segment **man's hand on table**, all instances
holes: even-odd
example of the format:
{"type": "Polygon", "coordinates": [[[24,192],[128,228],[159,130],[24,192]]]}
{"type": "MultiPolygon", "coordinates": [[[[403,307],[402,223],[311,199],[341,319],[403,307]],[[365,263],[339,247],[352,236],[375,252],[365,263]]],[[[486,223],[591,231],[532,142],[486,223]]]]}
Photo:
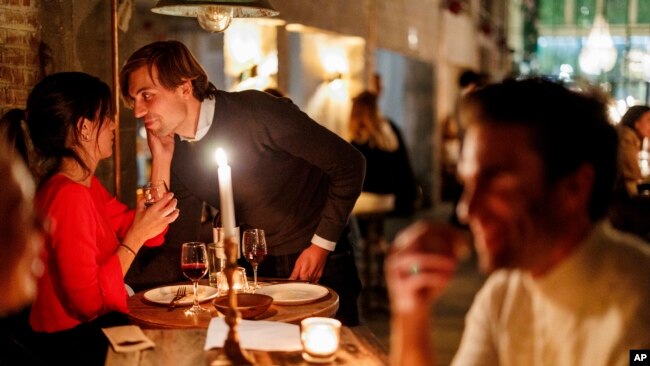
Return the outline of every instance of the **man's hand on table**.
{"type": "Polygon", "coordinates": [[[318,246],[313,243],[301,253],[297,260],[291,276],[288,278],[291,280],[306,280],[312,283],[318,283],[323,273],[329,251],[318,246]]]}

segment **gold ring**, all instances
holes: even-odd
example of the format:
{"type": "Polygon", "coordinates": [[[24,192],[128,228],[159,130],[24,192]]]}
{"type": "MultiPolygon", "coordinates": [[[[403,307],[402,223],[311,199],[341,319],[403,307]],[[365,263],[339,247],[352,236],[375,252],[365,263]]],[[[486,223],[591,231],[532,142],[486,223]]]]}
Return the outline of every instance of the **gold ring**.
{"type": "Polygon", "coordinates": [[[418,263],[413,263],[410,269],[410,275],[415,276],[413,275],[418,275],[421,271],[421,269],[418,263]]]}

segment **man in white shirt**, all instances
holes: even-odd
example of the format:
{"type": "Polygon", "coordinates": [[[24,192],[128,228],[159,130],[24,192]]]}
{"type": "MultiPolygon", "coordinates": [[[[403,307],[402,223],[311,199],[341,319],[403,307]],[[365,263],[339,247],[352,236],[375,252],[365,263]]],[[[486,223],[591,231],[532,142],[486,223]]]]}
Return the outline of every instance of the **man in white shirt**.
{"type": "MultiPolygon", "coordinates": [[[[467,316],[464,335],[454,361],[454,365],[628,365],[630,349],[650,349],[650,248],[639,239],[616,231],[604,221],[616,173],[617,139],[615,130],[608,122],[604,104],[594,98],[576,93],[554,83],[534,79],[491,85],[470,94],[463,102],[461,116],[467,127],[459,170],[465,189],[457,208],[459,216],[469,224],[481,269],[491,275],[478,294],[467,316]]],[[[386,274],[391,298],[392,320],[391,359],[395,365],[435,365],[429,322],[430,309],[453,275],[455,267],[454,248],[462,244],[464,236],[450,228],[419,221],[397,236],[393,253],[386,261],[386,274]]]]}

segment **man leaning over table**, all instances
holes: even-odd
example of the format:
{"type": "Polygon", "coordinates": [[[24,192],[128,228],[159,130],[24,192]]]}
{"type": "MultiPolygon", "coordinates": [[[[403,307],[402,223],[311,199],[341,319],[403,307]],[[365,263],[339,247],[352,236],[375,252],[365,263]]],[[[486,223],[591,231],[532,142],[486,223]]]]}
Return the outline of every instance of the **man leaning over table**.
{"type": "MultiPolygon", "coordinates": [[[[541,80],[507,81],[478,90],[464,100],[461,117],[467,125],[459,172],[465,189],[457,210],[470,226],[481,269],[491,274],[476,297],[466,318],[464,333],[453,365],[628,365],[631,349],[650,349],[650,247],[639,239],[617,231],[604,221],[616,176],[617,138],[614,128],[609,124],[604,104],[593,98],[570,91],[562,86],[541,80]]],[[[466,237],[448,227],[419,222],[399,234],[395,241],[395,251],[386,261],[387,280],[391,297],[392,321],[391,358],[393,365],[435,365],[429,326],[430,306],[439,296],[452,276],[456,264],[452,248],[460,245],[466,237]]]]}
{"type": "Polygon", "coordinates": [[[265,93],[253,90],[232,93],[218,90],[208,81],[206,73],[185,45],[177,41],[158,41],[142,47],[130,56],[120,72],[121,91],[124,99],[132,106],[136,118],[143,118],[152,152],[171,158],[171,189],[176,196],[181,215],[166,235],[167,245],[146,250],[132,266],[127,276],[127,282],[137,290],[184,280],[180,270],[180,245],[184,242],[198,240],[203,202],[219,208],[217,166],[213,155],[219,146],[225,150],[232,173],[236,220],[239,226],[262,228],[266,233],[269,255],[259,267],[260,275],[304,280],[329,286],[339,294],[340,304],[337,316],[346,325],[358,325],[357,299],[361,287],[349,238],[348,217],[361,190],[366,163],[360,153],[346,142],[311,119],[285,98],[277,98],[265,93]]]}

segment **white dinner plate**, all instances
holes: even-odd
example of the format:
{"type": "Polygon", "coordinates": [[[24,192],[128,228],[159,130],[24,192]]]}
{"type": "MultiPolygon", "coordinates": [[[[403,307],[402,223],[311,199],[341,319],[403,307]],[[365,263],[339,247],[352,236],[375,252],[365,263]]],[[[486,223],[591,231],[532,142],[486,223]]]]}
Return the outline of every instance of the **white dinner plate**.
{"type": "Polygon", "coordinates": [[[304,283],[285,283],[283,284],[279,284],[269,285],[256,290],[255,293],[268,295],[272,297],[274,301],[274,304],[283,305],[298,305],[312,302],[326,296],[330,291],[326,288],[319,285],[304,283]]]}
{"type": "MultiPolygon", "coordinates": [[[[175,295],[179,286],[166,286],[153,289],[146,292],[143,295],[146,300],[159,304],[168,305],[175,295]]],[[[200,303],[214,298],[218,296],[218,291],[215,287],[199,285],[198,288],[198,297],[200,303]]],[[[193,304],[193,285],[189,284],[183,286],[186,287],[186,295],[176,303],[179,306],[189,305],[193,304]]]]}

